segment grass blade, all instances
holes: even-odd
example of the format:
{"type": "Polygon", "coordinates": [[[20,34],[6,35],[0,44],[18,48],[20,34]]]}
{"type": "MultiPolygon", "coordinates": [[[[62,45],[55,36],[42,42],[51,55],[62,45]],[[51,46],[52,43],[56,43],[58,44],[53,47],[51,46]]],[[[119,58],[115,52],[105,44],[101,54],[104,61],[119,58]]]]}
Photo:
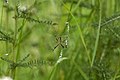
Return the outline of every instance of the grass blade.
{"type": "Polygon", "coordinates": [[[92,68],[95,58],[97,49],[99,41],[100,34],[101,26],[101,15],[102,17],[101,12],[101,4],[99,0],[99,6],[100,10],[99,11],[99,23],[97,33],[95,44],[94,51],[93,53],[91,66],[92,68]]]}

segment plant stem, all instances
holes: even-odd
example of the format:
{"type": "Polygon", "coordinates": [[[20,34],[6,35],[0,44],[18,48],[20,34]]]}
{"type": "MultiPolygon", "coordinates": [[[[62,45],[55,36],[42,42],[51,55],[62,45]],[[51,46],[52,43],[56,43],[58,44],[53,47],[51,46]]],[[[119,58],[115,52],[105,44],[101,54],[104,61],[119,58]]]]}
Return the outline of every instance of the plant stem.
{"type": "Polygon", "coordinates": [[[98,1],[99,3],[99,23],[98,27],[96,40],[95,43],[94,52],[93,53],[91,66],[92,68],[95,58],[96,54],[99,41],[100,34],[101,26],[101,15],[102,17],[101,10],[101,5],[100,0],[98,1]]]}
{"type": "Polygon", "coordinates": [[[16,60],[17,62],[17,60],[20,55],[20,45],[22,37],[23,32],[23,28],[25,24],[25,20],[24,18],[22,24],[20,28],[20,33],[18,39],[19,40],[17,45],[18,45],[17,49],[16,60]]]}
{"type": "Polygon", "coordinates": [[[85,40],[83,36],[82,30],[79,25],[75,17],[72,13],[71,11],[69,11],[69,10],[66,6],[62,0],[61,1],[62,3],[67,10],[68,10],[76,24],[77,28],[78,28],[78,32],[83,45],[85,49],[85,51],[87,55],[89,63],[90,65],[91,63],[91,59],[88,51],[87,46],[85,42],[85,40]]]}
{"type": "Polygon", "coordinates": [[[73,63],[82,76],[85,80],[89,80],[89,79],[86,74],[85,74],[80,66],[74,61],[73,62],[73,63]]]}
{"type": "Polygon", "coordinates": [[[1,26],[2,26],[3,14],[3,10],[4,6],[3,8],[4,2],[4,0],[3,1],[3,3],[1,13],[1,26]]]}
{"type": "MultiPolygon", "coordinates": [[[[9,19],[9,11],[8,13],[9,4],[7,4],[6,7],[6,30],[8,35],[8,31],[9,19]]],[[[6,41],[6,54],[8,54],[8,41],[6,41]]]]}
{"type": "MultiPolygon", "coordinates": [[[[13,50],[13,61],[16,62],[17,62],[16,59],[16,54],[17,56],[16,49],[17,40],[17,36],[18,30],[17,32],[18,27],[17,22],[18,20],[16,16],[17,16],[17,5],[15,3],[15,9],[14,13],[15,19],[15,26],[14,33],[14,37],[13,50]]],[[[11,70],[11,76],[14,80],[15,78],[15,76],[16,68],[15,68],[11,70]]]]}

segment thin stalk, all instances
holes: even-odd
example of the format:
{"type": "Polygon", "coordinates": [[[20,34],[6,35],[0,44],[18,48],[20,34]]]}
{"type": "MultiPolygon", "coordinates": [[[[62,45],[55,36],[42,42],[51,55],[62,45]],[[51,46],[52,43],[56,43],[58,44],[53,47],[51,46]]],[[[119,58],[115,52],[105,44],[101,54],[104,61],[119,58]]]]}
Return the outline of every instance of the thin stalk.
{"type": "Polygon", "coordinates": [[[89,80],[89,79],[86,74],[85,74],[80,66],[74,61],[73,62],[73,63],[75,66],[77,70],[78,70],[85,80],[89,80]]]}
{"type": "MultiPolygon", "coordinates": [[[[3,16],[3,8],[4,0],[2,4],[1,16],[1,29],[2,27],[2,22],[3,18],[2,20],[3,16]]],[[[2,67],[0,65],[0,71],[2,71],[2,67]]],[[[0,64],[3,65],[3,63],[0,64]]]]}
{"type": "MultiPolygon", "coordinates": [[[[71,59],[72,57],[71,63],[70,70],[68,74],[66,79],[69,80],[71,75],[72,75],[72,71],[73,71],[75,65],[73,65],[73,61],[76,61],[77,58],[79,54],[78,55],[79,51],[80,50],[74,51],[72,52],[75,52],[74,57],[72,55],[71,59]]],[[[77,39],[76,43],[75,50],[79,47],[78,42],[79,44],[79,40],[77,39]]]]}
{"type": "Polygon", "coordinates": [[[16,16],[17,16],[17,6],[14,7],[16,7],[15,12],[15,23],[14,36],[14,45],[13,43],[14,47],[15,47],[17,39],[17,34],[18,30],[17,32],[18,27],[17,22],[18,20],[16,16]]]}
{"type": "Polygon", "coordinates": [[[52,72],[51,72],[49,77],[48,80],[53,80],[53,78],[57,69],[57,67],[62,61],[67,60],[69,59],[66,57],[61,57],[63,58],[59,58],[55,64],[52,70],[52,72]]]}
{"type": "MultiPolygon", "coordinates": [[[[9,14],[8,10],[9,4],[7,4],[6,7],[6,31],[8,31],[9,19],[9,14]]],[[[8,54],[8,41],[6,41],[6,54],[8,54]]],[[[7,34],[8,34],[8,33],[7,32],[7,34]]]]}
{"type": "Polygon", "coordinates": [[[23,32],[23,28],[25,24],[25,20],[24,18],[22,24],[20,28],[21,28],[20,33],[18,39],[19,40],[17,46],[18,46],[17,49],[16,60],[16,62],[20,54],[20,42],[21,44],[20,40],[22,39],[23,32]]]}
{"type": "MultiPolygon", "coordinates": [[[[16,62],[17,62],[20,55],[20,40],[21,40],[23,32],[23,28],[25,24],[25,20],[24,18],[22,24],[20,28],[21,28],[20,33],[18,39],[19,41],[16,41],[19,43],[16,44],[17,48],[16,57],[16,62]]],[[[16,71],[17,71],[17,70],[16,69],[16,71]]]]}
{"type": "Polygon", "coordinates": [[[99,41],[100,34],[101,26],[101,15],[102,17],[101,10],[101,3],[100,2],[102,1],[99,0],[99,23],[98,27],[96,40],[95,43],[94,52],[93,53],[91,66],[92,68],[95,58],[96,54],[99,41]]]}
{"type": "Polygon", "coordinates": [[[81,0],[78,1],[78,2],[72,11],[73,12],[77,10],[77,7],[78,9],[81,2],[81,0]]]}
{"type": "MultiPolygon", "coordinates": [[[[6,22],[5,29],[8,35],[8,29],[9,25],[8,27],[9,23],[9,14],[8,10],[9,8],[9,4],[6,4],[6,22]]],[[[8,46],[9,43],[7,39],[6,44],[6,53],[4,53],[8,55],[9,53],[9,44],[8,46]]],[[[7,74],[9,74],[9,68],[7,71],[7,74]]]]}
{"type": "MultiPolygon", "coordinates": [[[[1,26],[2,26],[3,14],[3,9],[4,11],[3,7],[4,9],[3,5],[2,5],[1,16],[1,26]]],[[[4,4],[4,0],[3,1],[3,3],[2,4],[4,4]]]]}
{"type": "Polygon", "coordinates": [[[78,27],[78,32],[83,45],[85,49],[85,51],[87,55],[90,65],[91,63],[91,59],[86,45],[83,35],[82,31],[75,17],[72,13],[71,11],[69,11],[69,10],[66,6],[63,1],[61,1],[65,8],[67,9],[76,23],[77,29],[78,27]]]}
{"type": "Polygon", "coordinates": [[[53,80],[53,78],[57,69],[57,65],[56,64],[53,68],[51,73],[48,79],[49,80],[53,80]]]}
{"type": "MultiPolygon", "coordinates": [[[[18,30],[17,32],[18,26],[18,22],[17,24],[18,20],[16,16],[17,16],[17,7],[15,3],[15,9],[14,13],[15,19],[15,26],[14,33],[14,37],[13,50],[13,61],[16,62],[16,57],[17,53],[16,52],[16,48],[17,36],[18,30]]],[[[16,68],[15,68],[11,70],[11,76],[14,80],[15,78],[15,76],[16,68]]]]}

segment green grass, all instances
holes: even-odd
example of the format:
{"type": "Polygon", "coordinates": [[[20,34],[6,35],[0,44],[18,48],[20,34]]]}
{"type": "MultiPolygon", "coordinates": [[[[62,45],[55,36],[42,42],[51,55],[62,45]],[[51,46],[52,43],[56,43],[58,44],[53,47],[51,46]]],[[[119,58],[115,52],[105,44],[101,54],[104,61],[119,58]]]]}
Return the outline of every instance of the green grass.
{"type": "Polygon", "coordinates": [[[28,80],[120,80],[120,69],[119,71],[120,64],[120,32],[120,25],[119,21],[120,17],[120,5],[119,7],[120,1],[118,0],[61,0],[31,0],[33,1],[27,0],[8,0],[8,3],[5,2],[5,0],[1,0],[0,3],[0,80],[4,76],[10,77],[14,80],[23,80],[21,79],[28,80]]]}

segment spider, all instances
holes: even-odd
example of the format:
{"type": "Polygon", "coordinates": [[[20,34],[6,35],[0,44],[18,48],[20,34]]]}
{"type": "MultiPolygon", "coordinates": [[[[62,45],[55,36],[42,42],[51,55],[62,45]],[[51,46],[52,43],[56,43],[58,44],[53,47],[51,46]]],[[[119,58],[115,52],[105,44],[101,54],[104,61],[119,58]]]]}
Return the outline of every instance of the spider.
{"type": "Polygon", "coordinates": [[[53,50],[54,50],[59,46],[61,46],[63,48],[67,48],[68,44],[68,40],[67,39],[63,40],[61,36],[56,38],[57,44],[54,48],[53,50]]]}

